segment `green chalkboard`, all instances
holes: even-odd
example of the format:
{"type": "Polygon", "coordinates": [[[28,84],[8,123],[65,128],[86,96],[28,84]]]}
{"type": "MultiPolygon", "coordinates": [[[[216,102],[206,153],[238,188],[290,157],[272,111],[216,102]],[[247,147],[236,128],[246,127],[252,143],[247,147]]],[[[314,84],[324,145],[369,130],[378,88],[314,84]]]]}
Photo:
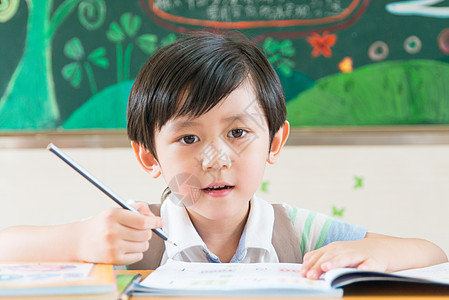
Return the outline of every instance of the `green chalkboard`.
{"type": "Polygon", "coordinates": [[[0,0],[0,132],[16,131],[93,129],[121,129],[126,127],[126,102],[131,85],[141,66],[157,50],[185,33],[196,30],[220,30],[232,35],[237,31],[244,34],[265,53],[280,77],[287,98],[288,118],[293,126],[351,126],[386,125],[449,124],[449,10],[449,1],[427,1],[337,0],[107,0],[0,0]]]}

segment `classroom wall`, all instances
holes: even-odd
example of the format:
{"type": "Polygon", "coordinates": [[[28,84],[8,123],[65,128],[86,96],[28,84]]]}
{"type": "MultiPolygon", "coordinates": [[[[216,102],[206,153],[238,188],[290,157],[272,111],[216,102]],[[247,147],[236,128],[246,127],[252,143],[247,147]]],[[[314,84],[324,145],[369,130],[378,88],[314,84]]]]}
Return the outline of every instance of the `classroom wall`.
{"type": "MultiPolygon", "coordinates": [[[[448,218],[449,204],[449,145],[409,145],[405,146],[286,146],[276,166],[268,165],[263,183],[258,194],[270,202],[285,202],[298,206],[315,210],[367,227],[370,231],[406,237],[419,237],[428,239],[438,244],[449,254],[448,218]]],[[[2,205],[0,212],[0,229],[16,224],[55,224],[80,220],[115,204],[51,153],[43,149],[0,149],[0,197],[2,205]]],[[[140,168],[130,148],[70,148],[65,150],[71,157],[97,177],[122,198],[158,202],[165,185],[162,179],[154,180],[140,168]]]]}

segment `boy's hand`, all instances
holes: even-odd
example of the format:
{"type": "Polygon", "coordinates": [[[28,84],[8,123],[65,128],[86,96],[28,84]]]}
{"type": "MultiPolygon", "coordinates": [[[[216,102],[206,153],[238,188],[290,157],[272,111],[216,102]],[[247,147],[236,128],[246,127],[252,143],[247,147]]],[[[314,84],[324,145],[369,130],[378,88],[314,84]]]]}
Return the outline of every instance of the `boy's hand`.
{"type": "Polygon", "coordinates": [[[357,268],[365,270],[382,271],[387,271],[387,264],[381,259],[383,253],[387,250],[379,248],[381,239],[369,238],[363,238],[365,239],[354,241],[340,241],[331,243],[319,249],[306,253],[304,257],[303,265],[300,272],[301,275],[310,279],[317,279],[324,273],[332,269],[338,268],[349,267],[357,268]]]}
{"type": "Polygon", "coordinates": [[[164,224],[163,220],[159,217],[154,216],[150,210],[147,203],[137,202],[131,205],[138,210],[141,214],[136,213],[122,208],[112,208],[102,212],[92,218],[80,223],[78,255],[80,260],[85,261],[123,265],[130,264],[138,261],[143,258],[143,254],[148,248],[148,242],[152,235],[151,228],[161,228],[164,224]]]}
{"type": "Polygon", "coordinates": [[[341,241],[331,243],[321,248],[305,254],[303,265],[301,269],[300,274],[311,279],[317,279],[324,273],[332,269],[346,267],[351,267],[366,270],[386,272],[392,272],[407,269],[424,267],[445,262],[447,262],[447,257],[443,250],[431,242],[421,239],[405,238],[399,238],[383,235],[368,232],[365,238],[357,241],[341,241]]]}

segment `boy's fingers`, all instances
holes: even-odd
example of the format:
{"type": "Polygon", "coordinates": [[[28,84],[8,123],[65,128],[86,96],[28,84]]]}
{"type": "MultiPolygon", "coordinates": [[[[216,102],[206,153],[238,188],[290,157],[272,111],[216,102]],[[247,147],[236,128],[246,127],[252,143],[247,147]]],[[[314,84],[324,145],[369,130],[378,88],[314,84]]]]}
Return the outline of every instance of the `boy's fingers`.
{"type": "Polygon", "coordinates": [[[316,264],[323,255],[323,252],[319,251],[314,251],[307,253],[304,257],[304,263],[300,271],[300,275],[305,276],[303,277],[308,277],[308,273],[313,269],[316,268],[316,264]]]}
{"type": "Polygon", "coordinates": [[[307,272],[306,277],[310,279],[319,279],[320,276],[324,273],[322,270],[319,262],[318,262],[312,266],[307,272]]]}
{"type": "Polygon", "coordinates": [[[147,216],[154,216],[154,215],[150,209],[148,203],[142,202],[132,202],[131,205],[133,207],[137,210],[138,210],[140,214],[147,216]]]}
{"type": "Polygon", "coordinates": [[[144,242],[126,242],[123,246],[125,250],[124,249],[124,253],[142,253],[149,249],[149,242],[147,241],[144,242]]]}
{"type": "Polygon", "coordinates": [[[326,261],[324,261],[320,262],[320,266],[323,272],[326,272],[332,269],[338,268],[351,267],[356,267],[362,262],[364,258],[360,255],[357,255],[354,254],[350,255],[337,255],[326,261]]]}
{"type": "Polygon", "coordinates": [[[125,253],[122,255],[121,256],[115,264],[120,265],[128,265],[139,261],[142,260],[143,256],[143,253],[141,252],[137,252],[139,253],[125,253]]]}
{"type": "Polygon", "coordinates": [[[152,235],[152,230],[148,229],[139,230],[123,226],[122,225],[119,233],[123,240],[131,242],[144,242],[149,241],[152,235]]]}
{"type": "Polygon", "coordinates": [[[381,264],[380,264],[375,260],[371,258],[368,258],[357,266],[358,269],[365,270],[383,272],[385,272],[387,268],[385,265],[381,264]]]}
{"type": "Polygon", "coordinates": [[[142,230],[146,229],[159,228],[163,226],[164,224],[163,220],[159,217],[142,215],[137,213],[122,209],[122,211],[118,213],[117,219],[119,223],[125,226],[130,228],[142,230]]]}
{"type": "Polygon", "coordinates": [[[138,261],[143,258],[143,254],[149,247],[149,242],[132,242],[122,241],[116,246],[111,254],[111,263],[118,265],[126,264],[130,264],[138,261]]]}

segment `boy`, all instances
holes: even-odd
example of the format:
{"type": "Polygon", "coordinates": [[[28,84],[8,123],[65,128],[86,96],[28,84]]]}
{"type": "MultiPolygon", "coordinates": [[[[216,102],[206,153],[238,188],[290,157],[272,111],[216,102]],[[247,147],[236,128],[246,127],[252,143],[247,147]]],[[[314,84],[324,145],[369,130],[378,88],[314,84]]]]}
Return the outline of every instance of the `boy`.
{"type": "MultiPolygon", "coordinates": [[[[278,77],[262,53],[253,45],[243,39],[232,39],[217,35],[203,33],[183,38],[164,48],[152,57],[142,69],[132,88],[128,106],[128,134],[138,161],[152,177],[163,176],[168,185],[167,199],[160,207],[162,219],[153,215],[146,204],[140,203],[135,204],[142,216],[119,208],[108,210],[86,221],[53,227],[19,227],[7,229],[0,234],[0,243],[8,241],[9,249],[0,249],[0,260],[75,260],[122,264],[129,264],[148,259],[142,254],[156,251],[151,247],[147,250],[152,228],[164,226],[165,230],[178,247],[167,244],[160,263],[164,263],[168,258],[187,261],[218,262],[278,262],[280,249],[273,246],[272,239],[283,231],[272,232],[279,216],[286,215],[294,208],[285,205],[280,210],[253,195],[261,183],[266,162],[274,164],[289,135],[284,96],[278,77]]],[[[301,240],[300,246],[295,248],[299,258],[297,262],[303,262],[302,275],[314,279],[332,268],[349,266],[372,270],[391,271],[426,266],[447,261],[447,257],[439,247],[427,241],[416,239],[400,239],[366,232],[363,228],[335,220],[304,210],[298,210],[293,225],[288,223],[284,230],[292,227],[293,237],[301,240]]]]}

